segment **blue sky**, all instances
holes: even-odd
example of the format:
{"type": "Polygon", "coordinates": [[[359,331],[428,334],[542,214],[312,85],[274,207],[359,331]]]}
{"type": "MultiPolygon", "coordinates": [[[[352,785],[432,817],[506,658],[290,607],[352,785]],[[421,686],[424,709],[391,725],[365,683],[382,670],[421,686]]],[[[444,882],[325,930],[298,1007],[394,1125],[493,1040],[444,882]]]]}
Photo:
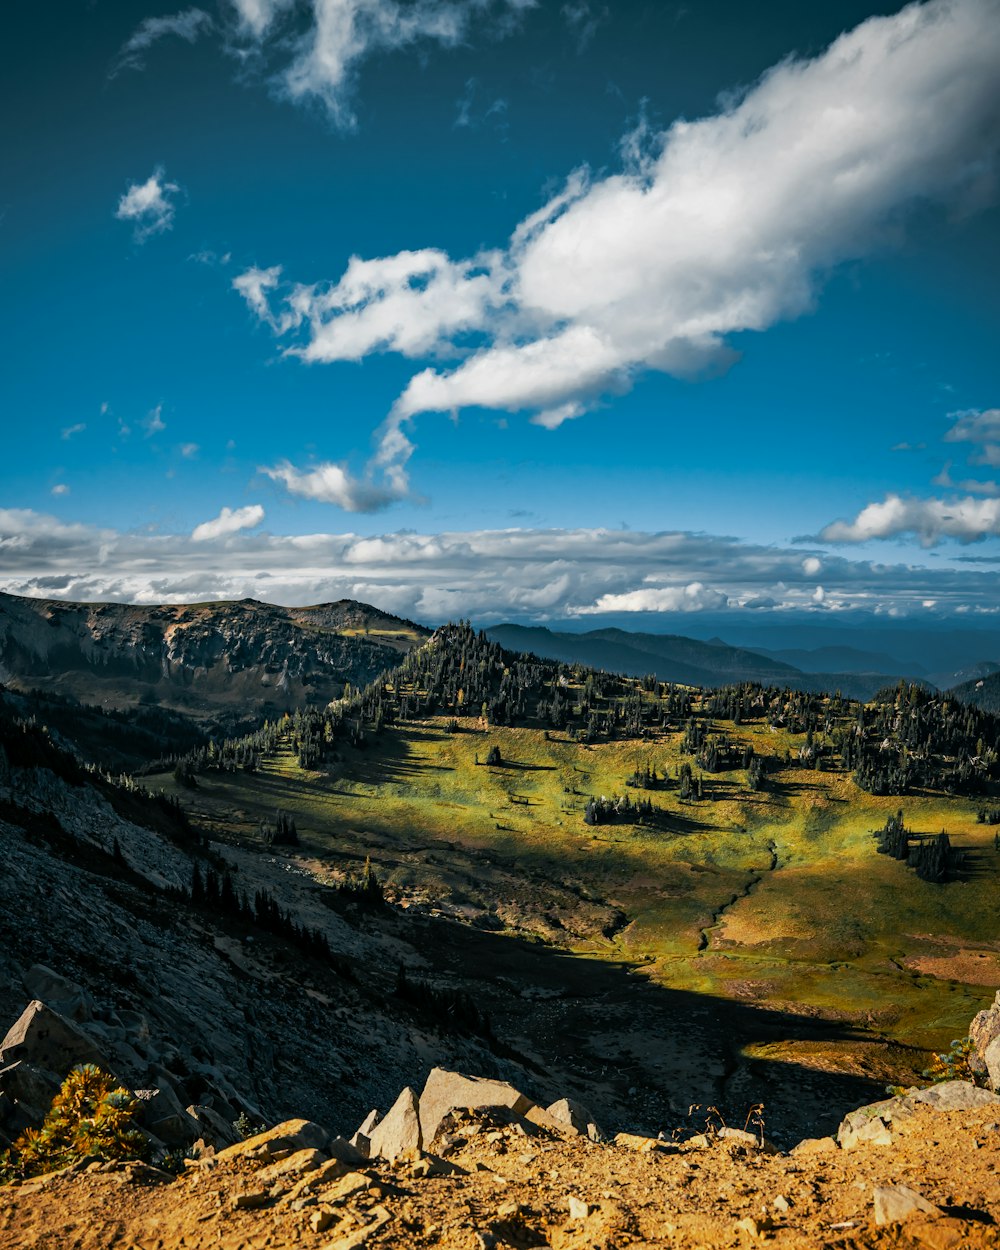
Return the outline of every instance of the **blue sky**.
{"type": "Polygon", "coordinates": [[[19,6],[3,54],[7,114],[20,120],[4,151],[0,235],[5,280],[0,585],[19,593],[153,601],[251,594],[288,603],[357,596],[418,618],[619,619],[650,629],[699,614],[800,613],[993,620],[1000,546],[999,215],[994,174],[1000,131],[998,0],[933,0],[921,6],[488,0],[231,0],[187,6],[69,1],[54,22],[35,6],[19,6]]]}

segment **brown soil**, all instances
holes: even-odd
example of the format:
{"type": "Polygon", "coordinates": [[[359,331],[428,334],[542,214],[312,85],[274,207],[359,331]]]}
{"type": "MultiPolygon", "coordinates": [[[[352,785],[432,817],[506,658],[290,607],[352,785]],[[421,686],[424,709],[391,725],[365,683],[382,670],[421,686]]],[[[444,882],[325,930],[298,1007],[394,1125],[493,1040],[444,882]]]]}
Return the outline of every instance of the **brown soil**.
{"type": "Polygon", "coordinates": [[[309,1175],[262,1176],[260,1165],[246,1158],[192,1167],[175,1181],[141,1165],[103,1164],[0,1190],[0,1249],[5,1250],[180,1250],[421,1250],[475,1250],[549,1246],[557,1250],[616,1250],[627,1247],[745,1247],[767,1242],[778,1248],[828,1247],[832,1250],[976,1250],[1000,1247],[1000,1129],[995,1110],[946,1114],[922,1108],[895,1133],[892,1146],[866,1146],[844,1153],[829,1138],[801,1146],[791,1155],[768,1156],[730,1141],[596,1145],[582,1138],[567,1140],[539,1130],[477,1122],[460,1125],[445,1160],[429,1157],[360,1167],[338,1166],[307,1188],[309,1175]],[[902,1224],[876,1225],[873,1204],[874,1186],[906,1184],[941,1210],[938,1216],[918,1215],[902,1224]],[[250,1210],[234,1205],[241,1194],[258,1204],[250,1210]]]}

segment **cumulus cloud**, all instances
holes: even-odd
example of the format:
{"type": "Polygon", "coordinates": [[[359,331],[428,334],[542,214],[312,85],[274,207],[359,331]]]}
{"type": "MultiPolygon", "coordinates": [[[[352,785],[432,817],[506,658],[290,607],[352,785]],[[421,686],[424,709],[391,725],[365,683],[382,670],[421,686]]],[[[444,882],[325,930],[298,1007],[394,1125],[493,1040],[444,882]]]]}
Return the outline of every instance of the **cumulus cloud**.
{"type": "Polygon", "coordinates": [[[506,248],[459,261],[431,248],[370,260],[353,259],[339,282],[285,285],[277,268],[248,271],[237,286],[259,317],[289,339],[285,350],[308,361],[355,360],[375,351],[444,359],[415,373],[394,405],[395,419],[470,406],[529,412],[548,429],[579,415],[609,392],[623,391],[642,369],[691,378],[721,372],[737,358],[726,338],[801,315],[812,307],[823,278],[833,267],[888,243],[904,212],[918,203],[956,204],[989,178],[1000,141],[1000,100],[994,72],[1000,52],[1000,0],[933,0],[863,22],[814,59],[787,59],[710,117],[676,122],[663,133],[628,142],[624,170],[602,178],[578,169],[558,194],[515,228],[506,248]]]}
{"type": "Polygon", "coordinates": [[[946,537],[962,543],[975,542],[989,536],[1000,535],[1000,499],[967,496],[949,500],[937,498],[923,499],[890,494],[883,501],[870,503],[861,510],[853,521],[838,520],[825,527],[819,535],[820,540],[833,543],[861,543],[872,540],[914,535],[926,546],[934,546],[946,537]]]}
{"type": "Polygon", "coordinates": [[[579,615],[589,615],[615,612],[695,612],[707,609],[719,609],[728,606],[728,598],[723,592],[707,588],[700,582],[692,582],[685,586],[659,587],[647,587],[619,594],[607,594],[600,596],[593,605],[576,609],[579,615]]]}
{"type": "Polygon", "coordinates": [[[208,13],[198,8],[189,8],[175,14],[145,19],[139,25],[120,51],[112,71],[112,78],[124,69],[141,70],[145,67],[145,53],[153,44],[166,37],[177,37],[192,45],[203,34],[211,30],[214,24],[208,13]]]}
{"type": "Polygon", "coordinates": [[[167,181],[162,167],[158,167],[144,183],[131,183],[126,193],[121,197],[115,212],[116,219],[133,223],[135,240],[141,243],[153,235],[172,229],[175,213],[175,204],[171,197],[179,194],[180,188],[177,184],[167,181]]]}
{"type": "Polygon", "coordinates": [[[475,30],[501,36],[514,25],[522,12],[534,6],[534,0],[379,0],[231,0],[238,19],[238,32],[244,43],[263,55],[273,46],[283,51],[291,46],[292,58],[272,80],[281,94],[294,101],[320,102],[336,125],[348,130],[357,123],[352,103],[359,69],[365,60],[377,54],[430,45],[454,47],[466,41],[475,30]],[[281,18],[305,11],[305,28],[293,22],[291,31],[282,28],[281,18]]]}
{"type": "Polygon", "coordinates": [[[255,527],[263,521],[265,514],[263,507],[259,505],[249,505],[235,510],[224,506],[217,517],[199,524],[192,532],[191,537],[194,542],[205,542],[236,533],[241,530],[255,527]]]}
{"type": "Polygon", "coordinates": [[[299,469],[286,460],[272,467],[261,466],[260,471],[273,480],[282,483],[290,493],[301,498],[332,504],[352,513],[373,513],[408,494],[408,481],[405,473],[398,464],[392,466],[393,476],[381,482],[354,477],[344,464],[325,462],[306,469],[299,469]]]}
{"type": "Polygon", "coordinates": [[[470,616],[485,622],[508,618],[545,620],[641,613],[648,627],[653,613],[757,610],[845,612],[854,609],[897,615],[932,611],[942,617],[960,610],[990,614],[1000,611],[1000,596],[995,571],[879,564],[832,555],[824,556],[822,602],[814,578],[804,573],[802,550],[750,545],[732,538],[681,532],[650,533],[600,529],[519,529],[365,535],[325,532],[285,536],[231,527],[245,512],[238,509],[203,524],[215,530],[187,535],[100,530],[27,510],[0,510],[0,586],[15,593],[64,598],[176,602],[251,596],[294,605],[353,597],[432,624],[449,617],[470,616]]]}

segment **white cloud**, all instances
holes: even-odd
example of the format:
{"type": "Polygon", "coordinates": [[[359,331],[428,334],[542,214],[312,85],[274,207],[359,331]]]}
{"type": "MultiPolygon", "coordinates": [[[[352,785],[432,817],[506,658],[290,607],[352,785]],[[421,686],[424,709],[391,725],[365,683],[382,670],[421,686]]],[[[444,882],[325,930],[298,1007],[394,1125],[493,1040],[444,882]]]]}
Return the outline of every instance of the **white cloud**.
{"type": "Polygon", "coordinates": [[[561,12],[576,41],[578,51],[583,52],[591,42],[601,25],[609,19],[609,8],[604,5],[592,5],[586,0],[569,0],[561,7],[561,12]]]}
{"type": "MultiPolygon", "coordinates": [[[[928,0],[888,17],[870,18],[811,60],[786,59],[712,117],[675,123],[651,144],[648,123],[641,143],[631,142],[625,170],[600,179],[578,170],[558,195],[516,227],[505,250],[458,261],[429,248],[366,261],[354,258],[336,284],[282,286],[278,269],[253,270],[237,280],[250,306],[280,334],[297,333],[286,349],[309,361],[354,360],[372,352],[393,351],[408,357],[465,357],[456,367],[429,366],[414,375],[397,401],[386,432],[416,414],[471,406],[534,412],[536,422],[553,429],[650,368],[686,378],[725,370],[736,357],[725,339],[744,330],[761,330],[810,310],[824,276],[838,263],[865,255],[890,241],[905,211],[921,201],[955,205],[989,177],[1000,141],[1000,96],[995,87],[1000,52],[1000,0],[928,0]]],[[[355,0],[340,15],[349,26],[359,15],[355,0]]],[[[347,61],[332,59],[332,84],[347,61]]]]}
{"type": "Polygon", "coordinates": [[[61,439],[68,440],[76,435],[85,431],[87,427],[85,423],[79,422],[67,427],[63,428],[61,432],[61,439]]]}
{"type": "Polygon", "coordinates": [[[979,449],[969,457],[969,463],[978,466],[1000,467],[1000,409],[995,408],[987,410],[967,410],[949,414],[956,422],[945,435],[945,442],[967,442],[976,445],[979,449]]]}
{"type": "Polygon", "coordinates": [[[145,183],[131,183],[127,191],[120,199],[115,212],[116,219],[133,223],[135,240],[140,243],[155,234],[167,231],[172,228],[175,212],[175,206],[171,198],[179,193],[180,188],[177,184],[166,181],[163,167],[158,167],[145,183]]]}
{"type": "Polygon", "coordinates": [[[192,459],[196,457],[200,449],[200,445],[193,442],[189,442],[178,445],[178,450],[183,458],[192,459]]]}
{"type": "Polygon", "coordinates": [[[300,6],[293,0],[232,0],[242,37],[260,52],[268,51],[268,44],[281,50],[293,48],[292,60],[274,78],[280,93],[294,101],[320,101],[336,125],[349,130],[357,123],[351,102],[361,64],[373,55],[430,44],[453,48],[470,38],[474,25],[480,33],[503,35],[523,11],[534,6],[536,0],[379,0],[311,0],[300,6]],[[307,10],[309,17],[305,32],[278,30],[279,18],[299,8],[307,10]]]}
{"type": "Polygon", "coordinates": [[[378,483],[369,478],[361,479],[354,477],[344,465],[330,462],[322,463],[308,469],[298,469],[286,460],[272,467],[262,466],[259,470],[275,481],[281,482],[291,494],[307,499],[332,504],[352,513],[371,513],[382,509],[408,493],[408,483],[405,474],[397,465],[394,480],[378,483]]]}
{"type": "MultiPolygon", "coordinates": [[[[467,614],[484,621],[513,617],[538,620],[595,617],[617,612],[738,611],[741,607],[785,611],[864,612],[903,615],[930,611],[945,617],[963,605],[976,614],[1000,612],[1000,591],[994,571],[879,564],[832,555],[824,557],[824,600],[816,603],[816,583],[802,568],[803,550],[756,546],[725,537],[677,532],[521,529],[368,535],[329,533],[286,535],[231,530],[203,536],[100,530],[31,511],[0,509],[0,586],[15,593],[74,599],[177,602],[250,596],[291,604],[358,598],[430,623],[467,614]]],[[[227,513],[204,525],[218,526],[227,513]]]]}
{"type": "Polygon", "coordinates": [[[922,499],[890,494],[881,502],[873,502],[864,507],[853,521],[838,520],[825,527],[819,535],[820,540],[833,543],[861,543],[871,540],[916,535],[924,546],[931,546],[948,537],[963,543],[974,542],[989,536],[1000,535],[1000,499],[965,497],[949,500],[937,498],[922,499]]]}
{"type": "Polygon", "coordinates": [[[642,588],[619,594],[607,594],[600,596],[593,605],[576,609],[579,616],[617,612],[695,612],[707,609],[717,610],[728,606],[728,598],[722,591],[706,588],[701,582],[692,582],[685,586],[674,587],[642,588]]]}
{"type": "Polygon", "coordinates": [[[263,507],[259,505],[250,505],[233,510],[224,506],[217,517],[199,524],[192,532],[191,537],[193,542],[205,542],[236,533],[241,530],[255,527],[263,521],[265,514],[263,507]]]}
{"type": "Polygon", "coordinates": [[[121,49],[112,72],[112,77],[124,69],[140,70],[144,68],[144,53],[160,39],[171,36],[177,37],[189,43],[194,43],[202,33],[206,33],[212,29],[213,23],[208,13],[201,9],[191,8],[175,14],[144,19],[121,49]]]}
{"type": "Polygon", "coordinates": [[[822,569],[822,561],[818,558],[814,556],[809,556],[802,560],[802,568],[807,577],[815,577],[822,569]]]}
{"type": "Polygon", "coordinates": [[[162,419],[162,405],[157,405],[140,422],[144,429],[146,437],[151,437],[161,432],[167,428],[165,423],[162,419]]]}
{"type": "Polygon", "coordinates": [[[64,496],[70,493],[70,487],[64,483],[58,483],[52,487],[50,493],[54,496],[64,496]]]}

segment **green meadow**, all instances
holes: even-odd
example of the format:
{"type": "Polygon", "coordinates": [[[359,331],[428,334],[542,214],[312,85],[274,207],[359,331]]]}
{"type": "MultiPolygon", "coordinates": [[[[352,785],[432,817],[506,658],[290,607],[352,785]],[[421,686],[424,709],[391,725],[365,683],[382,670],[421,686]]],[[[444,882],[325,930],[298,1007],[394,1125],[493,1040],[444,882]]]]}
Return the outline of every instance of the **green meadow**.
{"type": "Polygon", "coordinates": [[[301,770],[289,742],[256,773],[207,773],[190,792],[164,776],[152,782],[177,795],[220,839],[260,843],[259,823],[283,809],[295,820],[302,846],[288,853],[304,858],[320,881],[336,882],[370,858],[394,900],[627,964],[664,986],[848,1024],[865,1036],[924,1050],[946,1048],[1000,984],[1000,854],[994,848],[994,829],[976,822],[977,800],[930,793],[882,799],[862,792],[845,773],[811,770],[785,760],[805,739],[759,725],[714,727],[771,759],[767,789],[751,793],[742,770],[706,776],[707,798],[681,802],[676,789],[628,792],[651,799],[659,810],[654,825],[586,825],[582,814],[587,797],[622,795],[628,775],[647,764],[674,777],[681,761],[679,734],[582,745],[560,732],[526,728],[466,728],[449,734],[445,717],[405,723],[370,738],[364,748],[341,746],[337,761],[317,771],[301,770]],[[967,855],[962,874],[943,885],[920,880],[905,864],[876,853],[873,832],[900,808],[913,832],[947,834],[967,855]],[[484,764],[492,746],[500,748],[502,765],[484,764]]]}

